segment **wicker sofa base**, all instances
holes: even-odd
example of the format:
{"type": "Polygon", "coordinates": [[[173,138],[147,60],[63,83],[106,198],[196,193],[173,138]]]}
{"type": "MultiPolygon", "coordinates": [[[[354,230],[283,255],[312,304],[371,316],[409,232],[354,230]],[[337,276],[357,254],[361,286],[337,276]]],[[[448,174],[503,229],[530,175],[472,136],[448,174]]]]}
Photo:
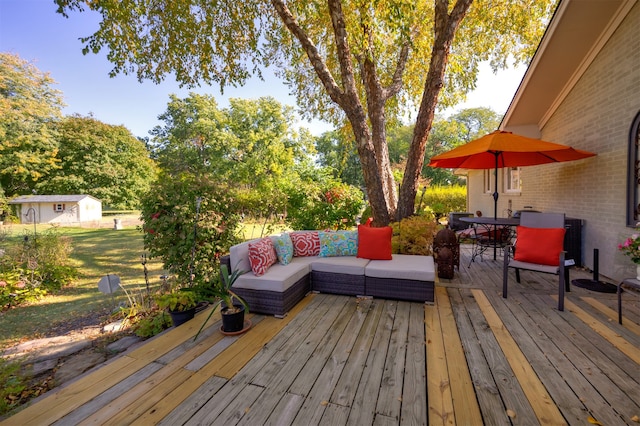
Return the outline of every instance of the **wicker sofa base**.
{"type": "Polygon", "coordinates": [[[432,303],[434,302],[434,282],[430,281],[421,281],[401,279],[371,277],[367,276],[365,281],[366,295],[380,298],[432,303]]]}
{"type": "Polygon", "coordinates": [[[311,291],[310,280],[310,276],[306,275],[283,292],[279,292],[241,288],[233,288],[234,292],[245,300],[249,307],[250,312],[272,315],[282,317],[289,311],[311,291]]]}
{"type": "Polygon", "coordinates": [[[365,295],[365,275],[354,275],[317,271],[311,271],[311,284],[313,291],[324,293],[347,295],[365,295]]]}
{"type": "MultiPolygon", "coordinates": [[[[321,271],[312,271],[283,292],[233,287],[233,291],[246,301],[251,312],[282,317],[307,295],[311,290],[323,293],[337,294],[353,296],[367,296],[390,299],[434,303],[434,282],[403,279],[373,277],[362,275],[354,275],[321,271]]],[[[229,255],[221,257],[221,262],[231,268],[229,255]]]]}

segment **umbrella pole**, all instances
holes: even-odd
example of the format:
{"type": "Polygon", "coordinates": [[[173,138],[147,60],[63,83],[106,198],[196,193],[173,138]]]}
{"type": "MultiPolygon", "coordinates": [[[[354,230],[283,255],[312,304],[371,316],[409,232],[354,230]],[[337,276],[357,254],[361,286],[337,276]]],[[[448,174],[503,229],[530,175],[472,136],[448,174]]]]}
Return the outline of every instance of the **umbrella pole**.
{"type": "MultiPolygon", "coordinates": [[[[498,158],[501,152],[494,152],[495,159],[494,180],[494,186],[495,190],[493,194],[494,202],[494,220],[497,221],[497,206],[499,194],[498,193],[498,165],[499,163],[498,158]]],[[[496,256],[497,250],[497,225],[494,224],[493,228],[494,236],[494,261],[498,257],[496,256]]]]}

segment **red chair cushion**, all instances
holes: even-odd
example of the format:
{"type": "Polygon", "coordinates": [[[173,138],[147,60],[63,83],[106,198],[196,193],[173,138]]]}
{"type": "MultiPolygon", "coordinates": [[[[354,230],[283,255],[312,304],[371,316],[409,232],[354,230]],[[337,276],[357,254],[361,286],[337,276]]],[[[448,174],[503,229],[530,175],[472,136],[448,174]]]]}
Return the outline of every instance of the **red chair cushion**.
{"type": "Polygon", "coordinates": [[[392,234],[392,228],[389,226],[377,228],[363,225],[358,225],[358,244],[357,257],[372,260],[392,260],[392,246],[391,242],[392,234]]]}
{"type": "Polygon", "coordinates": [[[563,249],[565,230],[564,228],[531,228],[518,225],[514,259],[519,261],[552,266],[559,266],[559,254],[563,249]]]}

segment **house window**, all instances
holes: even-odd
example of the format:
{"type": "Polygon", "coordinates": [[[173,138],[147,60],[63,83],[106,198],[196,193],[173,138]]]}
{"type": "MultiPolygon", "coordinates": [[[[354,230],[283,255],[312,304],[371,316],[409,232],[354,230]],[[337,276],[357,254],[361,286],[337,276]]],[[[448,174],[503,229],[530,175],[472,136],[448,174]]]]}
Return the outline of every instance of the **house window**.
{"type": "Polygon", "coordinates": [[[65,208],[65,205],[63,204],[54,204],[54,211],[57,212],[64,212],[65,208]]]}
{"type": "Polygon", "coordinates": [[[634,227],[640,222],[640,156],[639,152],[640,138],[640,111],[633,120],[629,136],[628,157],[627,188],[627,226],[634,227]]]}
{"type": "Polygon", "coordinates": [[[487,193],[493,193],[495,190],[494,182],[495,180],[495,175],[493,170],[484,170],[484,192],[487,193]]]}
{"type": "Polygon", "coordinates": [[[518,167],[510,167],[504,169],[505,193],[520,193],[521,189],[521,169],[518,167]]]}

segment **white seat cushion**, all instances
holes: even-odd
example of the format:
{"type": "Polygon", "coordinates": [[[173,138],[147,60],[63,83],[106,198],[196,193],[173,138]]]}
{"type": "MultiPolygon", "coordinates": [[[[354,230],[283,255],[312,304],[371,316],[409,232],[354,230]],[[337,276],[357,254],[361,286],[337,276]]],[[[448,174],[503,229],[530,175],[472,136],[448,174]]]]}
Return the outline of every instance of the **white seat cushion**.
{"type": "Polygon", "coordinates": [[[335,273],[351,275],[364,275],[366,266],[369,262],[369,260],[355,257],[356,256],[341,256],[339,257],[317,257],[311,264],[311,269],[314,271],[335,273]]]}
{"type": "Polygon", "coordinates": [[[275,264],[270,267],[263,276],[257,276],[251,272],[246,273],[240,276],[233,285],[234,288],[243,288],[247,289],[279,292],[283,292],[309,273],[309,265],[301,262],[293,262],[287,265],[275,264]]]}
{"type": "Polygon", "coordinates": [[[433,282],[435,279],[435,271],[434,260],[432,256],[405,255],[393,254],[393,260],[370,260],[365,269],[365,275],[370,277],[383,278],[403,279],[419,281],[426,281],[433,282]]]}

